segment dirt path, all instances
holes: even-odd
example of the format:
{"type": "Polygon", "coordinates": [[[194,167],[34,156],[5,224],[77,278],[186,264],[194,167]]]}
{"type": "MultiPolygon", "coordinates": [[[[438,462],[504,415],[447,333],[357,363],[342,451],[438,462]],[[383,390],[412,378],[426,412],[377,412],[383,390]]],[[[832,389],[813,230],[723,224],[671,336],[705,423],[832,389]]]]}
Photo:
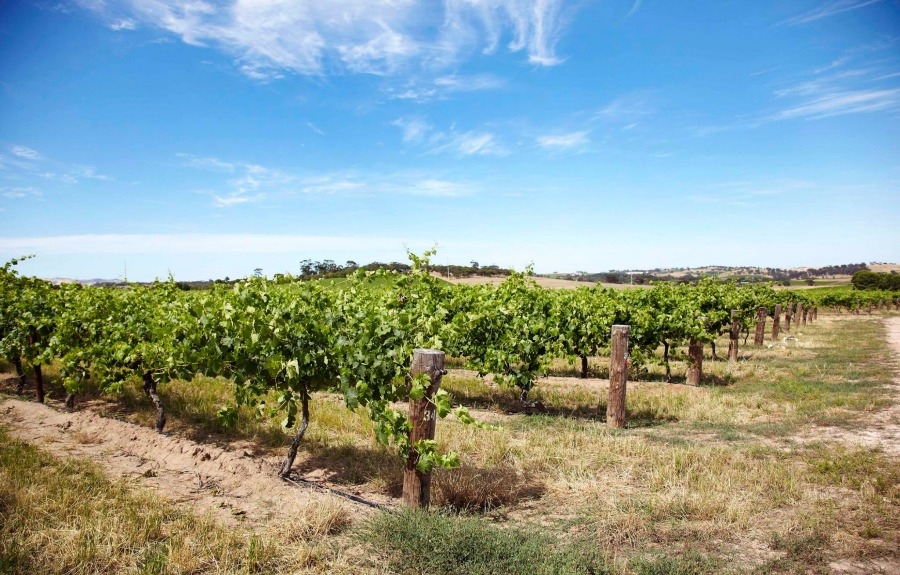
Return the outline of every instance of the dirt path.
{"type": "MultiPolygon", "coordinates": [[[[158,489],[167,499],[209,512],[227,524],[239,521],[265,523],[277,514],[288,515],[307,511],[312,507],[343,505],[343,499],[306,488],[293,487],[276,477],[275,470],[279,462],[250,456],[242,450],[230,450],[169,435],[155,433],[153,429],[97,415],[89,411],[67,412],[32,402],[8,399],[0,403],[0,424],[13,436],[44,449],[59,457],[75,456],[88,458],[101,465],[110,476],[132,478],[142,485],[158,489]]],[[[354,504],[353,511],[358,512],[368,509],[354,504]]]]}
{"type": "Polygon", "coordinates": [[[800,441],[813,441],[825,439],[862,447],[881,448],[886,455],[893,457],[900,457],[900,316],[884,319],[888,342],[893,352],[895,365],[899,367],[890,386],[893,402],[888,408],[868,414],[864,420],[865,427],[851,430],[834,427],[817,426],[799,436],[800,441]]]}

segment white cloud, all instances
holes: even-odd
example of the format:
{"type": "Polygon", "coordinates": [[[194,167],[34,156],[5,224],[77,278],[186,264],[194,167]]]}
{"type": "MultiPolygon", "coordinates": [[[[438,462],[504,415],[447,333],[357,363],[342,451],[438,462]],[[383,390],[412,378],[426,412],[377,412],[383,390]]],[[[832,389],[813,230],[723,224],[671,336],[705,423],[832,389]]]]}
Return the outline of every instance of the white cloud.
{"type": "Polygon", "coordinates": [[[616,98],[604,107],[597,111],[593,116],[593,120],[605,122],[621,122],[634,123],[635,119],[651,115],[656,111],[647,94],[639,93],[634,93],[616,98]]]}
{"type": "Polygon", "coordinates": [[[69,175],[76,179],[81,178],[85,178],[111,182],[112,178],[106,175],[101,174],[97,172],[95,167],[92,166],[76,165],[71,170],[69,175]]]}
{"type": "Polygon", "coordinates": [[[115,31],[130,30],[134,30],[137,28],[137,24],[134,20],[127,18],[121,18],[109,24],[110,29],[115,31]]]}
{"type": "Polygon", "coordinates": [[[11,153],[18,157],[27,159],[32,160],[38,160],[43,158],[40,153],[32,149],[25,146],[18,145],[14,145],[9,148],[11,153]]]}
{"type": "Polygon", "coordinates": [[[757,205],[769,199],[773,201],[784,201],[780,196],[793,196],[810,193],[821,188],[820,184],[812,181],[789,179],[778,179],[780,180],[740,181],[725,182],[710,186],[707,191],[691,195],[689,199],[695,203],[710,204],[721,204],[745,207],[757,205]]]}
{"type": "Polygon", "coordinates": [[[214,47],[234,57],[240,70],[253,79],[271,80],[283,73],[314,75],[345,72],[390,75],[411,70],[438,70],[453,66],[475,50],[494,53],[501,37],[511,36],[506,48],[511,52],[525,52],[530,63],[551,67],[563,61],[554,52],[566,22],[563,0],[445,0],[441,3],[424,0],[323,0],[299,2],[295,0],[124,0],[116,3],[81,2],[82,7],[99,14],[115,29],[132,29],[140,24],[165,30],[191,45],[214,47]]]}
{"type": "Polygon", "coordinates": [[[546,135],[538,137],[537,141],[540,146],[547,149],[569,149],[583,146],[589,143],[588,133],[584,131],[571,132],[573,133],[564,134],[546,135]]]}
{"type": "MultiPolygon", "coordinates": [[[[196,157],[186,154],[178,154],[184,161],[182,166],[213,172],[222,172],[230,174],[216,186],[224,191],[215,193],[199,192],[211,196],[213,207],[228,208],[270,200],[281,200],[303,194],[349,195],[353,196],[408,195],[440,197],[455,197],[471,195],[477,192],[478,187],[468,182],[450,180],[437,173],[429,173],[421,171],[405,171],[389,173],[372,172],[368,173],[350,171],[325,173],[311,173],[300,170],[277,169],[250,163],[225,161],[212,157],[196,157]]],[[[490,153],[486,150],[476,150],[472,153],[490,153]]]]}
{"type": "Polygon", "coordinates": [[[640,10],[642,4],[642,0],[635,0],[631,8],[625,17],[626,20],[630,18],[640,10]]]}
{"type": "Polygon", "coordinates": [[[246,203],[255,202],[259,201],[265,198],[265,195],[259,194],[248,195],[244,192],[233,192],[222,196],[217,195],[213,196],[213,202],[216,207],[226,208],[246,203]]]}
{"type": "Polygon", "coordinates": [[[487,155],[502,156],[508,154],[504,147],[498,144],[494,134],[487,132],[468,132],[464,133],[455,133],[450,136],[448,141],[430,150],[435,153],[440,152],[449,152],[458,154],[463,156],[482,155],[487,155]]]}
{"type": "Polygon", "coordinates": [[[175,155],[183,160],[182,166],[215,171],[234,172],[236,166],[232,163],[223,161],[213,157],[199,157],[183,153],[179,153],[175,155]]]}
{"type": "Polygon", "coordinates": [[[832,0],[800,15],[790,18],[779,23],[779,25],[794,25],[805,24],[845,12],[854,10],[880,2],[882,0],[832,0]]]}
{"type": "Polygon", "coordinates": [[[900,108],[900,88],[893,89],[859,90],[832,90],[821,93],[801,104],[780,111],[774,115],[772,119],[783,120],[799,118],[817,119],[848,114],[892,110],[900,108]]]}
{"type": "Polygon", "coordinates": [[[418,117],[396,119],[392,124],[402,129],[402,142],[417,145],[425,145],[428,153],[436,154],[441,153],[448,153],[463,156],[485,155],[502,156],[507,155],[508,151],[498,142],[495,133],[480,131],[457,132],[452,125],[449,132],[434,129],[427,121],[418,117]]]}
{"type": "Polygon", "coordinates": [[[472,193],[471,187],[465,184],[443,180],[425,179],[414,183],[409,191],[413,195],[418,195],[434,197],[457,197],[469,195],[472,193]]]}
{"type": "Polygon", "coordinates": [[[396,87],[388,87],[387,90],[391,98],[396,99],[411,100],[419,102],[426,102],[437,99],[441,99],[455,93],[463,93],[498,89],[506,85],[503,79],[491,74],[461,75],[453,74],[440,76],[432,79],[415,78],[407,81],[396,87]]]}
{"type": "Polygon", "coordinates": [[[885,74],[884,68],[874,67],[846,67],[852,60],[852,56],[846,55],[832,61],[829,65],[815,69],[807,79],[774,91],[775,96],[780,99],[795,101],[789,106],[769,116],[765,121],[784,120],[799,118],[816,119],[848,114],[884,111],[900,108],[900,89],[882,81],[890,79],[891,73],[885,74]]]}
{"type": "Polygon", "coordinates": [[[431,128],[431,127],[424,119],[418,118],[401,118],[394,121],[392,125],[399,127],[403,131],[402,140],[408,143],[421,143],[431,128]]]}
{"type": "Polygon", "coordinates": [[[496,89],[505,85],[505,81],[491,74],[463,75],[454,75],[436,77],[433,84],[449,92],[466,92],[496,89]]]}
{"type": "Polygon", "coordinates": [[[43,172],[35,174],[41,177],[50,180],[57,181],[68,184],[77,184],[78,182],[77,178],[73,175],[69,173],[43,172]]]}
{"type": "Polygon", "coordinates": [[[15,187],[11,188],[0,188],[0,195],[10,199],[18,199],[31,196],[41,196],[42,194],[40,189],[32,187],[15,187]]]}
{"type": "Polygon", "coordinates": [[[352,175],[335,174],[312,177],[303,179],[299,188],[302,193],[307,194],[345,194],[350,193],[363,192],[366,186],[363,182],[354,180],[352,175]]]}
{"type": "Polygon", "coordinates": [[[313,131],[321,136],[325,136],[326,134],[324,131],[310,121],[307,121],[306,125],[313,131]]]}

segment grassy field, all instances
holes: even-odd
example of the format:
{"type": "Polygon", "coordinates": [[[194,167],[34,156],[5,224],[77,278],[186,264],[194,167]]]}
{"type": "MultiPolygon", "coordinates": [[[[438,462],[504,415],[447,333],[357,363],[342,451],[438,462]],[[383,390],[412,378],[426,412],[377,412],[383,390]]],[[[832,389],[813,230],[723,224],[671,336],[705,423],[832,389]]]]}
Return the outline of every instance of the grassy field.
{"type": "MultiPolygon", "coordinates": [[[[820,322],[792,331],[792,337],[760,348],[745,347],[736,366],[706,357],[702,388],[683,386],[684,361],[673,362],[676,385],[663,383],[663,366],[649,365],[628,384],[629,427],[616,431],[605,427],[605,389],[602,381],[555,377],[538,382],[531,397],[548,407],[544,415],[518,414],[515,393],[457,371],[444,378],[443,387],[492,427],[481,430],[445,419],[438,426],[438,443],[461,454],[463,467],[435,474],[432,513],[382,513],[321,529],[312,515],[299,525],[274,523],[257,530],[228,529],[150,494],[141,487],[106,478],[97,466],[85,461],[55,459],[33,447],[0,435],[0,573],[92,573],[222,573],[279,572],[342,573],[597,573],[624,574],[755,573],[832,573],[844,564],[889,565],[900,564],[900,465],[881,452],[828,441],[834,434],[808,430],[860,428],[870,414],[891,404],[887,386],[895,368],[878,317],[821,316],[820,322]]],[[[398,460],[372,440],[371,424],[363,413],[348,413],[334,394],[319,394],[313,400],[311,425],[295,467],[300,471],[328,468],[331,481],[360,493],[398,494],[400,477],[398,460]]],[[[274,421],[258,420],[243,410],[234,429],[222,429],[212,415],[230,394],[227,381],[205,379],[161,386],[173,432],[204,441],[251,441],[262,451],[280,453],[289,439],[274,421]]],[[[119,397],[97,403],[107,414],[150,425],[155,415],[136,382],[119,397]]],[[[563,360],[553,367],[556,375],[570,374],[572,368],[563,360]]],[[[604,377],[604,359],[592,362],[592,373],[604,377]]]]}

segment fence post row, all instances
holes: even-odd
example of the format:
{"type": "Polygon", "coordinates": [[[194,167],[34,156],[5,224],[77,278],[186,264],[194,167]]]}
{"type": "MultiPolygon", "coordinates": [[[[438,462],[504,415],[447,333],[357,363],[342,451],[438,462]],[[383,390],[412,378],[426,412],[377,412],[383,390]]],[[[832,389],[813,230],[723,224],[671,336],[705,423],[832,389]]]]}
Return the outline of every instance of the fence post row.
{"type": "Polygon", "coordinates": [[[445,352],[429,349],[415,349],[410,374],[414,377],[420,374],[429,375],[430,383],[423,398],[409,401],[409,419],[411,427],[409,435],[410,450],[404,473],[402,500],[404,505],[411,508],[428,507],[430,500],[431,472],[423,473],[417,469],[419,455],[413,444],[423,439],[434,439],[436,428],[436,409],[433,398],[439,387],[444,370],[445,352]]]}
{"type": "Polygon", "coordinates": [[[626,387],[628,364],[628,349],[630,330],[630,325],[613,325],[611,331],[610,366],[610,376],[609,393],[607,407],[607,425],[616,428],[625,428],[626,387]]]}

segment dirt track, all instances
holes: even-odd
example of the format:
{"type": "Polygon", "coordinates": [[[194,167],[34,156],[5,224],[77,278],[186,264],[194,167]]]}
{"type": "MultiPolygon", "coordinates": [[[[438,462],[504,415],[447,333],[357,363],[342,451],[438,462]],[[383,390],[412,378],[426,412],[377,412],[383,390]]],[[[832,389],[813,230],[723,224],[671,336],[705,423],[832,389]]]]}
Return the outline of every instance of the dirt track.
{"type": "Polygon", "coordinates": [[[881,448],[885,454],[894,457],[900,457],[900,316],[884,319],[888,342],[893,352],[893,362],[898,367],[891,384],[891,391],[893,402],[888,408],[865,415],[863,427],[851,430],[834,427],[815,427],[802,433],[798,438],[802,441],[813,441],[824,440],[871,448],[881,448]]]}
{"type": "Polygon", "coordinates": [[[251,457],[242,450],[231,451],[211,445],[157,433],[153,429],[97,415],[89,411],[65,412],[33,402],[10,399],[0,402],[0,423],[15,437],[42,448],[59,457],[75,456],[88,458],[102,466],[110,476],[132,478],[144,485],[156,488],[169,499],[179,503],[186,502],[227,522],[244,521],[263,523],[277,513],[288,514],[335,496],[289,485],[275,475],[278,461],[251,457]]]}

